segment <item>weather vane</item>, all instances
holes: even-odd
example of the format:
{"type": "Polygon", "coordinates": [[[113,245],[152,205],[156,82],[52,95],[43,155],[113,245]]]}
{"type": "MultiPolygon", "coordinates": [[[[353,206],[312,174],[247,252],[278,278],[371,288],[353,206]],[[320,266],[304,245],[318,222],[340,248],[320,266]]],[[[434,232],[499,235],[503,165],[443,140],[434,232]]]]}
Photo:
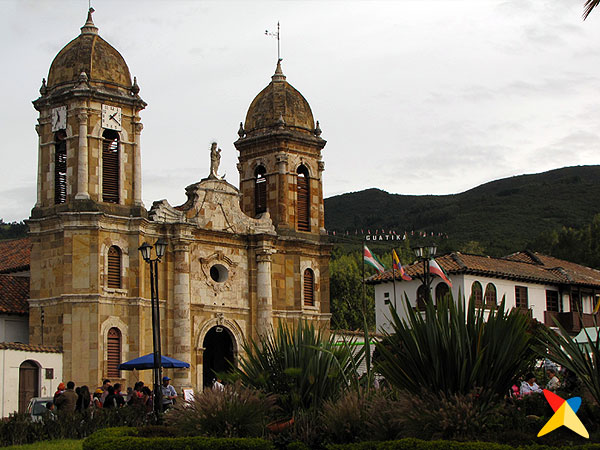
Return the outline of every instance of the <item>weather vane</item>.
{"type": "Polygon", "coordinates": [[[277,39],[278,58],[278,62],[282,60],[280,53],[280,24],[278,20],[277,28],[277,32],[270,32],[267,30],[265,30],[265,35],[270,36],[276,37],[277,39]]]}

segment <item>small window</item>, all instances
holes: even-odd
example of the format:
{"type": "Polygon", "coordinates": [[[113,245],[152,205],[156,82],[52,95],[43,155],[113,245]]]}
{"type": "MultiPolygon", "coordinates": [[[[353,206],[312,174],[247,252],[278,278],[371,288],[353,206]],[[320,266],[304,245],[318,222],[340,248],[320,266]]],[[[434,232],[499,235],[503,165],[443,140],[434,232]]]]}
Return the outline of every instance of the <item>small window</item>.
{"type": "Polygon", "coordinates": [[[255,169],[255,214],[257,215],[263,213],[267,211],[267,187],[266,170],[264,166],[260,165],[255,169]]]}
{"type": "Polygon", "coordinates": [[[65,203],[67,198],[67,162],[66,139],[66,134],[64,130],[59,130],[55,135],[55,164],[54,168],[55,180],[55,204],[65,203]]]}
{"type": "Polygon", "coordinates": [[[297,215],[298,231],[310,231],[310,186],[308,169],[304,165],[300,165],[297,171],[297,215]]]}
{"type": "Polygon", "coordinates": [[[384,303],[385,305],[389,305],[390,303],[390,294],[389,292],[385,292],[384,295],[384,303]]]}
{"type": "Polygon", "coordinates": [[[497,290],[494,284],[490,283],[488,283],[486,287],[485,294],[485,308],[493,308],[497,306],[497,290]]]}
{"type": "Polygon", "coordinates": [[[520,309],[528,309],[528,292],[527,287],[521,286],[515,286],[515,306],[520,309]]]}
{"type": "Polygon", "coordinates": [[[417,298],[416,309],[419,310],[425,310],[429,296],[427,292],[427,288],[423,285],[420,285],[417,290],[417,298]]]}
{"type": "Polygon", "coordinates": [[[228,270],[224,265],[220,264],[214,264],[214,265],[210,267],[210,276],[213,281],[220,283],[227,281],[229,275],[228,270]]]}
{"type": "Polygon", "coordinates": [[[579,293],[580,292],[573,292],[573,290],[570,294],[570,311],[573,312],[578,312],[582,311],[581,306],[581,299],[579,293]]]}
{"type": "Polygon", "coordinates": [[[471,297],[471,301],[475,302],[475,307],[479,308],[483,307],[483,291],[481,283],[480,284],[477,280],[472,284],[471,297]]]}
{"type": "Polygon", "coordinates": [[[105,130],[103,134],[102,165],[102,196],[104,202],[115,203],[119,203],[119,190],[120,186],[119,179],[119,167],[120,165],[119,150],[120,145],[118,132],[111,130],[105,130]]]}
{"type": "Polygon", "coordinates": [[[314,306],[314,272],[310,269],[306,269],[304,272],[304,287],[303,291],[304,295],[304,306],[314,306]]]}
{"type": "Polygon", "coordinates": [[[449,288],[447,284],[442,282],[443,283],[439,283],[436,287],[435,292],[436,303],[438,303],[442,300],[448,295],[449,295],[449,288]]]}
{"type": "Polygon", "coordinates": [[[558,292],[556,291],[550,290],[546,290],[546,310],[549,311],[555,312],[559,312],[559,299],[558,292]]]}
{"type": "Polygon", "coordinates": [[[114,327],[109,329],[107,336],[107,376],[113,378],[120,378],[120,372],[118,369],[119,364],[121,364],[121,331],[117,328],[114,327]]]}
{"type": "Polygon", "coordinates": [[[121,250],[116,246],[110,246],[108,253],[107,280],[107,287],[112,288],[121,289],[121,250]]]}

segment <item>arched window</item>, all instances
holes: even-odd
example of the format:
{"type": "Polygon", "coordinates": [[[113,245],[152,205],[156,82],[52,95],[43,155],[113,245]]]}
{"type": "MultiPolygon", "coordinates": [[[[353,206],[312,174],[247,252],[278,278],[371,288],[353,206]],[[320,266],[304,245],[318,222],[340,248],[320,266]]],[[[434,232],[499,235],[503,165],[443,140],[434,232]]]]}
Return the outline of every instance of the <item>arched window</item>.
{"type": "Polygon", "coordinates": [[[118,367],[121,362],[121,333],[119,329],[115,327],[108,329],[107,338],[107,376],[113,378],[120,378],[120,373],[118,367]]]}
{"type": "Polygon", "coordinates": [[[106,129],[103,133],[102,164],[102,196],[104,202],[115,203],[119,203],[119,172],[120,161],[119,154],[120,140],[118,132],[106,129]]]}
{"type": "Polygon", "coordinates": [[[449,288],[447,284],[445,283],[439,283],[436,287],[435,292],[436,304],[440,302],[440,300],[444,299],[449,293],[449,288]]]}
{"type": "Polygon", "coordinates": [[[304,287],[303,285],[304,301],[304,306],[314,306],[314,272],[310,269],[305,269],[303,279],[304,287]]]}
{"type": "Polygon", "coordinates": [[[255,169],[255,214],[257,215],[266,212],[267,208],[267,187],[266,170],[264,166],[260,165],[255,169]]]}
{"type": "Polygon", "coordinates": [[[300,165],[297,171],[297,215],[298,231],[310,231],[310,186],[308,169],[304,165],[300,165]]]}
{"type": "Polygon", "coordinates": [[[472,284],[471,297],[471,301],[475,302],[475,307],[483,307],[483,291],[481,283],[477,281],[476,281],[472,284]]]}
{"type": "Polygon", "coordinates": [[[417,290],[417,298],[416,309],[419,310],[425,310],[428,299],[427,289],[424,285],[420,285],[417,290]]]}
{"type": "Polygon", "coordinates": [[[67,162],[66,139],[66,134],[64,130],[59,130],[55,135],[55,159],[54,172],[55,178],[54,182],[55,186],[55,204],[65,203],[67,198],[67,162]]]}
{"type": "Polygon", "coordinates": [[[495,285],[491,283],[488,283],[486,287],[485,294],[485,307],[488,308],[493,308],[497,306],[497,291],[495,285]]]}
{"type": "Polygon", "coordinates": [[[121,250],[116,246],[111,246],[108,251],[107,278],[107,287],[112,288],[121,289],[121,250]]]}

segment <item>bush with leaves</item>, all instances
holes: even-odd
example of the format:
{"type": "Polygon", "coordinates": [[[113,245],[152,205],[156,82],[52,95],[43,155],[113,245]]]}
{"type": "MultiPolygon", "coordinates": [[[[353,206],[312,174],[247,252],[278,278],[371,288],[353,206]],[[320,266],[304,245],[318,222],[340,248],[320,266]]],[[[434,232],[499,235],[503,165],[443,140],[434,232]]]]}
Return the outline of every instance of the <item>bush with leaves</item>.
{"type": "Polygon", "coordinates": [[[531,350],[531,335],[528,331],[529,318],[515,309],[506,312],[504,299],[498,307],[490,310],[476,309],[472,300],[465,309],[464,301],[457,302],[449,297],[439,300],[436,307],[429,301],[424,314],[413,309],[406,298],[407,320],[401,320],[395,310],[391,309],[393,333],[386,335],[384,342],[376,344],[379,356],[376,362],[376,370],[384,376],[389,383],[402,390],[416,394],[426,392],[447,397],[454,394],[467,395],[477,389],[479,401],[491,402],[495,396],[504,396],[514,378],[527,370],[533,363],[536,355],[531,350]]]}
{"type": "Polygon", "coordinates": [[[187,402],[179,402],[165,416],[165,423],[174,428],[179,435],[188,436],[202,435],[226,437],[239,437],[262,436],[265,431],[265,426],[272,418],[277,409],[275,395],[266,395],[254,389],[243,387],[239,381],[233,384],[225,385],[224,390],[207,389],[200,393],[195,394],[193,401],[187,402]]]}
{"type": "Polygon", "coordinates": [[[333,335],[326,337],[323,331],[307,321],[300,321],[294,328],[280,321],[276,331],[260,337],[257,341],[248,341],[243,344],[244,354],[240,357],[239,366],[236,371],[243,384],[278,396],[280,405],[289,416],[301,408],[307,409],[320,406],[324,401],[335,398],[356,379],[355,368],[362,352],[355,356],[348,345],[340,345],[334,341],[333,335]]]}

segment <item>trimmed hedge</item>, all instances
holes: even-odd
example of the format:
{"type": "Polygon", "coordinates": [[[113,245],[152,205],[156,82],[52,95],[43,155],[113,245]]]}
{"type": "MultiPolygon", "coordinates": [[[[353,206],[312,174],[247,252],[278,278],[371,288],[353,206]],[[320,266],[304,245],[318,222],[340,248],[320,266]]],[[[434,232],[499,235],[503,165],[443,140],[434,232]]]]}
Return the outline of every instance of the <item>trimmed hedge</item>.
{"type": "Polygon", "coordinates": [[[112,450],[116,448],[126,450],[147,450],[153,448],[158,448],[166,450],[275,450],[275,446],[267,440],[256,438],[221,438],[199,437],[139,437],[137,428],[120,427],[96,431],[83,442],[83,450],[112,450]]]}
{"type": "MultiPolygon", "coordinates": [[[[462,442],[442,440],[432,441],[426,441],[418,439],[408,438],[393,441],[377,442],[365,442],[350,444],[334,444],[326,446],[327,450],[563,450],[567,447],[558,447],[542,445],[530,445],[515,447],[503,444],[488,442],[462,442]]],[[[600,450],[600,444],[595,444],[591,443],[582,445],[569,446],[568,450],[600,450]]]]}

